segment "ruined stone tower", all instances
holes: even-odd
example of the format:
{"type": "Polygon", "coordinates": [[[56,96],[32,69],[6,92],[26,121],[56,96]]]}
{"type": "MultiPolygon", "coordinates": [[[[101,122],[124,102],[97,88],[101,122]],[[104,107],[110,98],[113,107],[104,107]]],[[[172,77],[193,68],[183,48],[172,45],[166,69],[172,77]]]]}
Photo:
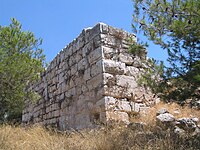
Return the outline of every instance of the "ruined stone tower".
{"type": "Polygon", "coordinates": [[[23,112],[22,120],[24,124],[35,123],[39,123],[45,125],[53,125],[58,127],[63,130],[71,128],[81,129],[95,127],[97,123],[106,122],[110,120],[122,121],[128,123],[129,121],[129,112],[136,111],[138,112],[154,103],[155,101],[151,92],[142,87],[138,86],[137,81],[139,75],[142,68],[142,63],[141,59],[146,59],[144,54],[143,58],[131,55],[128,51],[130,38],[135,41],[135,36],[124,31],[112,27],[102,23],[100,23],[92,28],[84,29],[80,35],[72,42],[68,45],[55,57],[46,70],[41,76],[41,81],[31,86],[30,89],[35,91],[41,95],[41,99],[36,103],[27,102],[27,103],[23,112]]]}

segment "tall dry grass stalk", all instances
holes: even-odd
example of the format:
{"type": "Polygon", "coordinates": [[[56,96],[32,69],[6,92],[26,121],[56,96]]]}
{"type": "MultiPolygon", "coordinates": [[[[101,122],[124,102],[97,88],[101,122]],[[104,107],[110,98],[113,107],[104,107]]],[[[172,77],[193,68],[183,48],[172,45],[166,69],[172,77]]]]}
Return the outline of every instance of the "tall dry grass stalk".
{"type": "Polygon", "coordinates": [[[4,125],[0,127],[0,150],[180,150],[188,150],[197,149],[200,145],[199,137],[197,137],[197,140],[192,137],[187,137],[186,139],[182,139],[170,134],[170,132],[153,132],[149,130],[145,129],[144,131],[130,129],[130,128],[119,126],[105,127],[101,129],[97,130],[88,130],[77,132],[60,132],[53,130],[47,130],[41,127],[32,127],[27,129],[19,127],[13,127],[8,125],[4,125]]]}
{"type": "Polygon", "coordinates": [[[78,131],[68,131],[62,132],[52,129],[45,129],[41,127],[37,126],[29,127],[24,127],[5,125],[0,125],[0,150],[187,150],[191,150],[200,148],[200,135],[194,137],[189,135],[183,138],[179,137],[176,135],[172,134],[168,131],[163,131],[159,130],[153,125],[155,121],[156,111],[161,108],[165,107],[172,113],[176,110],[180,108],[181,114],[174,113],[178,117],[193,115],[199,118],[199,111],[195,111],[188,108],[182,108],[174,104],[170,105],[166,104],[160,104],[155,107],[149,110],[148,114],[142,118],[137,117],[135,121],[141,121],[146,123],[149,128],[137,129],[116,124],[108,125],[103,127],[99,129],[95,129],[78,131]]]}

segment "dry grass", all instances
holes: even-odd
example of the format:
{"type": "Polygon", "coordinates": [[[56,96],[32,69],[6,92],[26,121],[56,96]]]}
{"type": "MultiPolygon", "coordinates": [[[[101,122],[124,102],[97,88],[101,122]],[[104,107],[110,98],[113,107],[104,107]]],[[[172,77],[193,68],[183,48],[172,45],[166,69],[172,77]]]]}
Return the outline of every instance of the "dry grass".
{"type": "Polygon", "coordinates": [[[157,110],[164,107],[168,109],[172,114],[176,108],[180,109],[182,115],[174,113],[177,117],[186,117],[192,115],[199,117],[199,111],[192,110],[188,108],[182,108],[174,104],[160,104],[153,108],[152,108],[144,118],[137,117],[136,121],[142,121],[148,124],[151,128],[139,129],[135,129],[119,125],[110,125],[105,126],[100,129],[93,130],[75,131],[70,131],[60,132],[56,130],[50,129],[46,129],[37,126],[25,128],[21,127],[17,127],[8,125],[0,125],[0,150],[187,150],[191,150],[200,148],[200,136],[187,136],[183,138],[177,136],[173,134],[168,131],[157,130],[156,126],[153,125],[155,116],[157,110]]]}
{"type": "Polygon", "coordinates": [[[200,146],[199,137],[192,138],[181,139],[173,135],[168,132],[160,132],[154,133],[149,130],[142,131],[135,130],[125,127],[107,127],[103,129],[77,132],[67,132],[59,133],[58,131],[48,130],[41,127],[32,127],[27,129],[19,127],[13,127],[8,125],[0,126],[0,149],[3,150],[183,150],[196,149],[200,146]]]}
{"type": "Polygon", "coordinates": [[[175,103],[167,103],[161,102],[155,106],[151,108],[147,111],[143,113],[139,114],[134,114],[136,115],[131,118],[131,122],[142,122],[148,124],[155,125],[156,119],[156,113],[162,108],[166,108],[169,112],[170,113],[176,117],[174,118],[191,117],[197,117],[200,121],[200,111],[198,110],[192,109],[187,106],[183,107],[175,103]]]}

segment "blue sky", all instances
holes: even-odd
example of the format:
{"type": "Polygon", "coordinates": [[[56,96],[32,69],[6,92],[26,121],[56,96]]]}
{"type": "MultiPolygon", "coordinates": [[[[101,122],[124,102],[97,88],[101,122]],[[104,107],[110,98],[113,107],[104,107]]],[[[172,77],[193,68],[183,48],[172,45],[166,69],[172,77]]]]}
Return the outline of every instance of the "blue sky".
{"type": "MultiPolygon", "coordinates": [[[[42,47],[46,56],[48,62],[52,60],[60,50],[64,47],[80,34],[83,28],[91,27],[99,22],[103,22],[109,25],[123,29],[129,32],[132,32],[131,26],[133,10],[132,0],[0,0],[0,25],[8,25],[11,23],[10,18],[16,18],[22,25],[24,30],[28,30],[34,32],[35,36],[39,38],[40,36],[43,40],[42,47]]],[[[161,50],[158,46],[154,46],[151,42],[148,50],[148,56],[157,59],[162,60],[166,60],[167,55],[165,51],[161,50]]],[[[137,35],[141,38],[144,39],[141,35],[137,35]]]]}

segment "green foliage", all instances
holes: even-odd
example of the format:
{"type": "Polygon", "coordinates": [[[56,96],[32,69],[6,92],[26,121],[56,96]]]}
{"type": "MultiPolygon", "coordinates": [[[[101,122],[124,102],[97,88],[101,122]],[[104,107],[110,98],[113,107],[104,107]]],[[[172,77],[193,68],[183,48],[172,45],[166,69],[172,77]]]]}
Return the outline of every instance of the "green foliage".
{"type": "Polygon", "coordinates": [[[139,85],[141,85],[145,87],[149,87],[154,93],[160,93],[162,90],[163,89],[162,84],[161,84],[164,71],[164,66],[163,62],[156,61],[155,59],[148,59],[145,63],[144,71],[141,75],[141,76],[138,81],[139,85]]]}
{"type": "Polygon", "coordinates": [[[199,67],[200,53],[200,1],[198,0],[134,0],[134,14],[133,16],[134,20],[132,25],[136,34],[139,31],[150,40],[168,51],[168,60],[171,66],[165,70],[165,77],[163,78],[165,83],[170,83],[171,87],[165,84],[166,88],[173,88],[171,89],[165,89],[165,91],[169,91],[168,96],[171,95],[171,92],[176,94],[172,94],[171,99],[184,100],[195,95],[195,90],[199,87],[200,75],[199,67]]]}
{"type": "Polygon", "coordinates": [[[6,119],[10,120],[14,118],[19,118],[22,112],[22,111],[26,97],[32,97],[33,93],[26,91],[27,85],[36,80],[39,79],[40,75],[39,73],[44,70],[44,63],[45,57],[43,53],[43,50],[38,47],[42,44],[42,39],[35,39],[33,32],[26,32],[22,31],[22,27],[20,23],[16,20],[12,18],[12,23],[8,26],[0,26],[0,119],[1,121],[6,119]]]}
{"type": "Polygon", "coordinates": [[[147,45],[148,47],[147,43],[143,44],[139,44],[132,41],[129,42],[134,44],[131,44],[129,48],[129,52],[133,54],[135,56],[137,56],[142,59],[142,58],[146,57],[147,52],[146,49],[147,45]]]}

